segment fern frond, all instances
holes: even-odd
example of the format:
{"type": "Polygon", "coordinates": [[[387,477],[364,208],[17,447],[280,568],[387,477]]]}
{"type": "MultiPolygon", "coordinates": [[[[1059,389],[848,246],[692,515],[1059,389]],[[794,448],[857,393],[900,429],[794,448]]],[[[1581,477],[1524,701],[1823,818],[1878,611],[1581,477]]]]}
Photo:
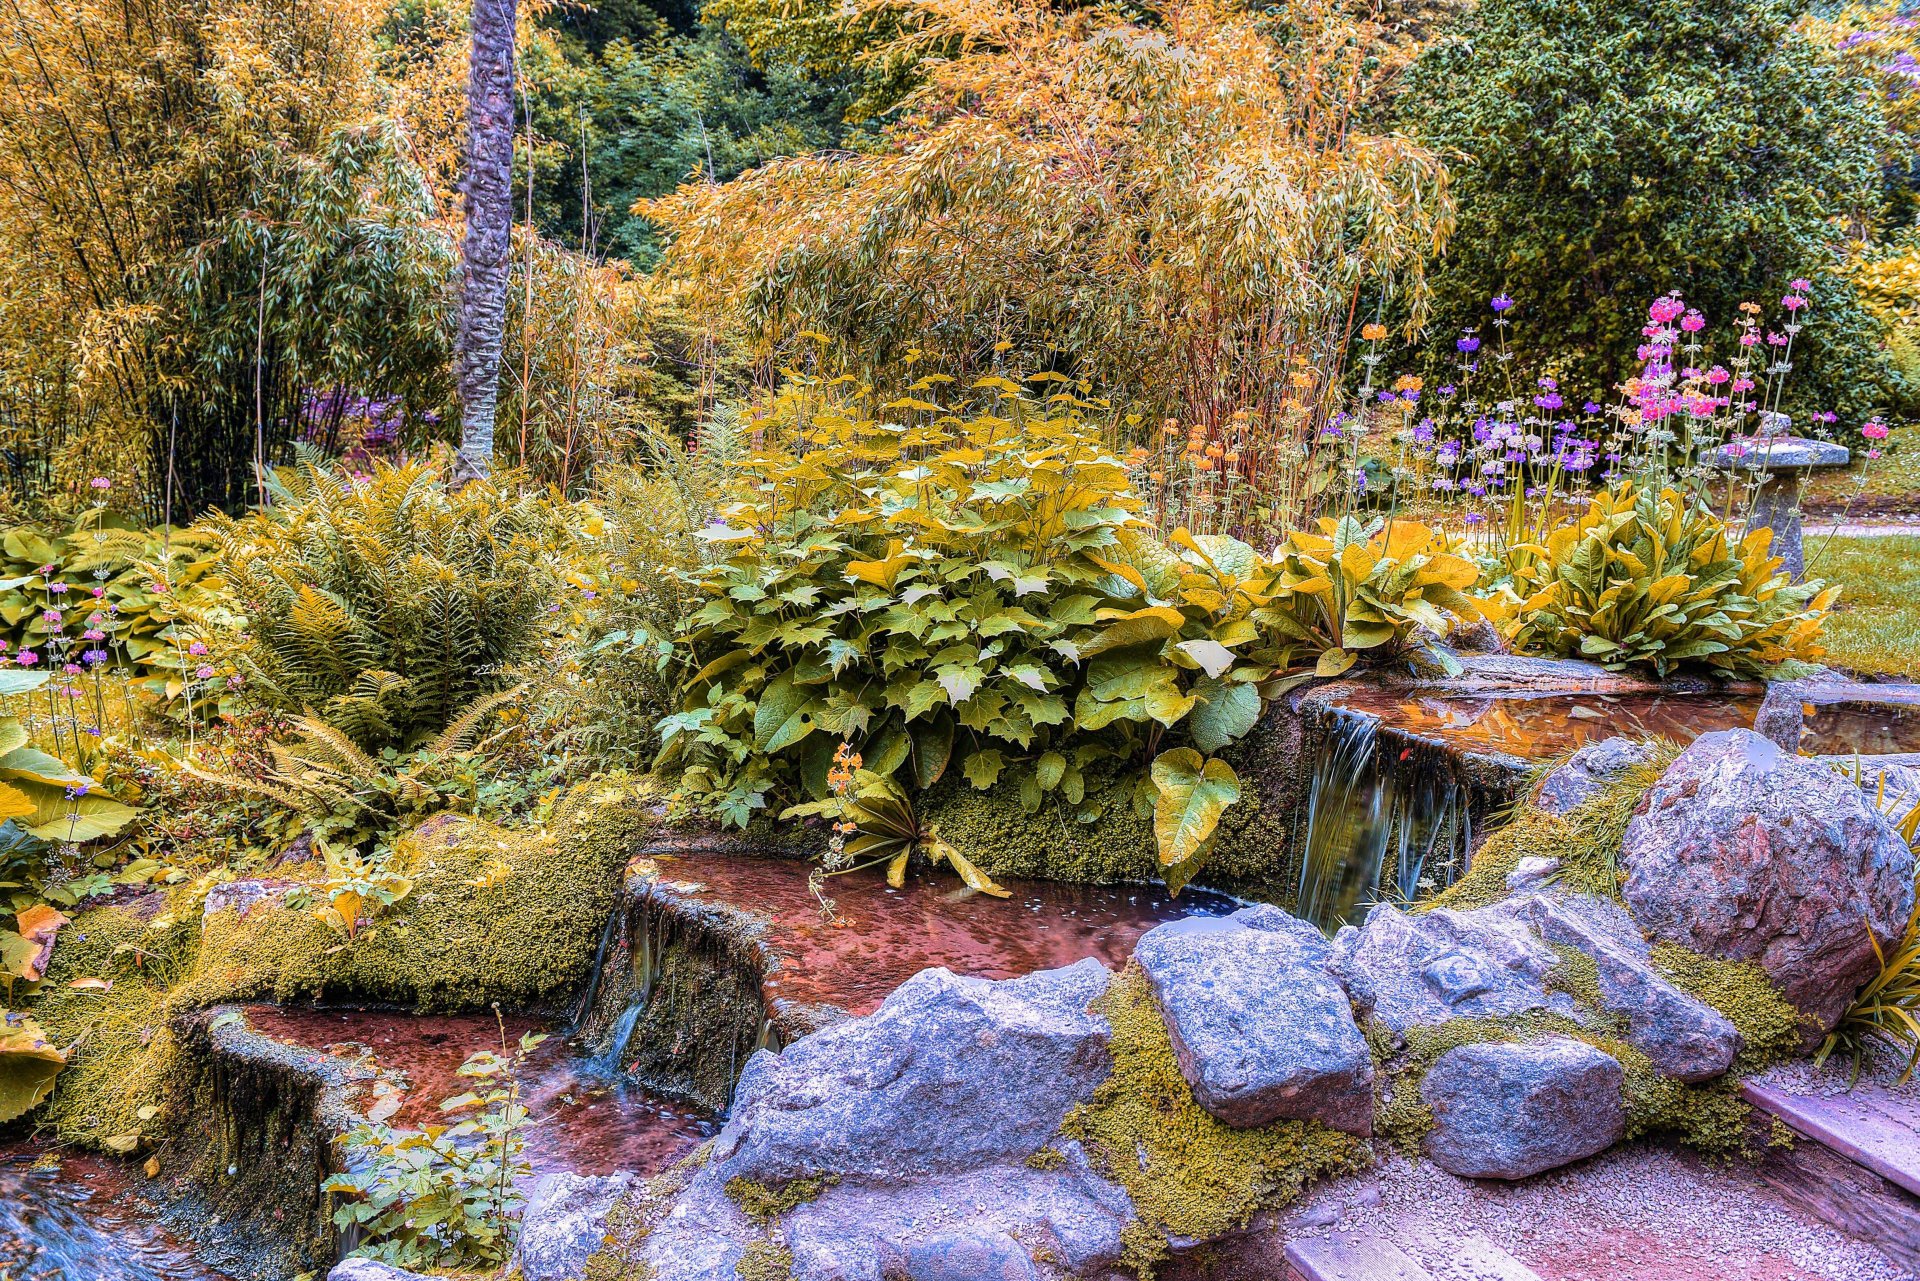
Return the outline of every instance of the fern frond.
{"type": "Polygon", "coordinates": [[[427,748],[428,755],[450,755],[469,747],[479,726],[489,714],[511,702],[526,690],[527,684],[522,682],[509,688],[475,700],[427,748]]]}

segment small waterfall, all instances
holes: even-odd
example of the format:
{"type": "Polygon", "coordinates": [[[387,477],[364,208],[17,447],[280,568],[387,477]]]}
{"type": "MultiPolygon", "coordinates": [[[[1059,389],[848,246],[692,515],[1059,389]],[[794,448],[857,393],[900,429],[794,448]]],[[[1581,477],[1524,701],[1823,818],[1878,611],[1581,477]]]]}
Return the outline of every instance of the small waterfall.
{"type": "Polygon", "coordinates": [[[585,1071],[592,1076],[603,1079],[612,1079],[621,1075],[627,1046],[637,1024],[646,1008],[647,993],[639,993],[632,998],[613,1024],[605,1040],[585,1064],[585,1071]]]}
{"type": "Polygon", "coordinates": [[[1379,717],[1336,707],[1311,780],[1306,840],[1296,914],[1329,930],[1358,919],[1377,901],[1409,902],[1427,889],[1445,887],[1465,870],[1473,833],[1469,789],[1458,782],[1444,751],[1415,740],[1405,748],[1382,736],[1379,717]]]}

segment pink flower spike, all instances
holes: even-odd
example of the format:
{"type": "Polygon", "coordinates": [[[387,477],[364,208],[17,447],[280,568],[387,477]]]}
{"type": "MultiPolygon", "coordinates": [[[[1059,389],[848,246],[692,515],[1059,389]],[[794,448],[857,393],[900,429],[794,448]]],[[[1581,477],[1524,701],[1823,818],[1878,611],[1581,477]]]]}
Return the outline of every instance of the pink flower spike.
{"type": "Polygon", "coordinates": [[[89,483],[91,488],[97,491],[106,491],[111,489],[112,483],[110,479],[103,477],[94,477],[89,483]]]}
{"type": "Polygon", "coordinates": [[[1790,282],[1790,289],[1797,293],[1805,293],[1811,289],[1811,282],[1807,279],[1801,277],[1790,282]]]}
{"type": "Polygon", "coordinates": [[[1886,425],[1876,421],[1865,424],[1861,429],[1863,437],[1873,440],[1885,440],[1890,432],[1886,425]]]}
{"type": "Polygon", "coordinates": [[[1782,298],[1782,305],[1790,312],[1796,312],[1806,304],[1806,298],[1796,294],[1789,294],[1782,298]]]}

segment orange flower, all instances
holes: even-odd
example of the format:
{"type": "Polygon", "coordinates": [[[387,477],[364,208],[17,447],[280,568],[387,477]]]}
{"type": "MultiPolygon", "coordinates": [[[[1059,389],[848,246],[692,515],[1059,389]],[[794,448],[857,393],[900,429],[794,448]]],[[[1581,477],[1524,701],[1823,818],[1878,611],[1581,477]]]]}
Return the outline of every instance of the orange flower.
{"type": "Polygon", "coordinates": [[[1149,473],[1149,479],[1152,484],[1158,485],[1164,482],[1165,476],[1164,472],[1159,470],[1154,470],[1149,473]]]}
{"type": "Polygon", "coordinates": [[[1403,375],[1394,382],[1393,386],[1394,390],[1399,391],[1411,390],[1418,391],[1423,389],[1424,383],[1422,377],[1411,375],[1403,375]]]}
{"type": "Polygon", "coordinates": [[[1168,437],[1175,437],[1179,435],[1179,429],[1178,424],[1169,419],[1162,429],[1164,435],[1168,437]]]}
{"type": "Polygon", "coordinates": [[[1225,461],[1230,465],[1236,465],[1240,462],[1241,456],[1238,450],[1229,452],[1225,456],[1225,461]]]}
{"type": "Polygon", "coordinates": [[[1211,459],[1202,457],[1195,460],[1194,465],[1195,469],[1202,472],[1208,472],[1213,470],[1214,464],[1211,459]]]}
{"type": "Polygon", "coordinates": [[[1205,451],[1207,457],[1217,459],[1223,456],[1225,451],[1222,445],[1215,443],[1207,447],[1205,451]]]}
{"type": "Polygon", "coordinates": [[[1385,326],[1377,322],[1370,322],[1362,326],[1361,337],[1367,341],[1377,341],[1383,339],[1387,336],[1387,330],[1385,326]]]}

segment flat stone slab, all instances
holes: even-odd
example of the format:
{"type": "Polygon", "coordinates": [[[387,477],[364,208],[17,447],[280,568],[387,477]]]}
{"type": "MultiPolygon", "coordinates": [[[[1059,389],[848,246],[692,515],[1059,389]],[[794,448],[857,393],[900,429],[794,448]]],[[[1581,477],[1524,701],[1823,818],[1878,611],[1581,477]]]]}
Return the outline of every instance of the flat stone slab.
{"type": "Polygon", "coordinates": [[[1328,1236],[1295,1239],[1287,1244],[1284,1255],[1292,1275],[1302,1281],[1432,1281],[1432,1275],[1393,1244],[1376,1236],[1358,1233],[1335,1233],[1328,1236]]]}
{"type": "Polygon", "coordinates": [[[1842,1095],[1793,1093],[1758,1080],[1743,1081],[1740,1093],[1747,1102],[1781,1119],[1790,1127],[1832,1149],[1916,1195],[1920,1195],[1920,1108],[1882,1088],[1863,1081],[1842,1095]]]}
{"type": "Polygon", "coordinates": [[[1731,442],[1710,452],[1708,458],[1719,465],[1751,470],[1807,470],[1843,467],[1850,461],[1850,451],[1845,447],[1829,442],[1797,437],[1782,436],[1731,442]]]}

